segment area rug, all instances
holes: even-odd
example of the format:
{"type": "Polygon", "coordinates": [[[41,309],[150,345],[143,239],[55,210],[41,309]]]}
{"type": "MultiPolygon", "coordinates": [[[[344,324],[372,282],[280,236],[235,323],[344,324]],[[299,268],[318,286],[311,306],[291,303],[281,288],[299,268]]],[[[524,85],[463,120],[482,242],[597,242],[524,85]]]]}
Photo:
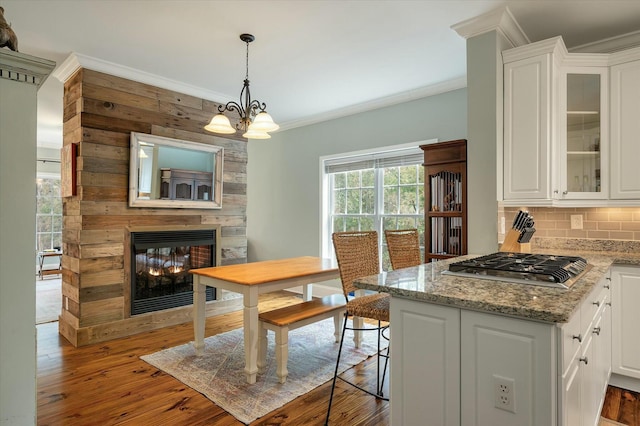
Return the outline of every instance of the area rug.
{"type": "MultiPolygon", "coordinates": [[[[244,371],[244,350],[242,329],[238,329],[205,339],[205,351],[203,356],[196,357],[192,343],[166,349],[140,358],[174,377],[205,396],[240,421],[247,424],[282,406],[301,395],[332,379],[339,345],[334,338],[333,319],[328,319],[289,332],[288,378],[284,384],[280,384],[277,377],[274,348],[275,340],[273,332],[268,333],[267,365],[264,372],[258,373],[256,383],[251,385],[246,382],[244,371]]],[[[376,332],[364,332],[361,348],[355,349],[351,335],[347,334],[341,358],[340,372],[361,362],[376,352],[377,343],[376,332]]]]}
{"type": "Polygon", "coordinates": [[[36,324],[40,324],[57,321],[62,309],[62,301],[61,278],[46,278],[41,280],[36,280],[36,324]]]}

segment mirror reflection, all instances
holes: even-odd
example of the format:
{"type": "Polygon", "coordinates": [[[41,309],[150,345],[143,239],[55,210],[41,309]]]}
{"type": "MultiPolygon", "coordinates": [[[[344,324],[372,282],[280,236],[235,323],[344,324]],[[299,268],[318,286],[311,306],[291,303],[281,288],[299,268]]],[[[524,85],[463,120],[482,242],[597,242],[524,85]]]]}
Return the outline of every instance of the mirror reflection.
{"type": "Polygon", "coordinates": [[[221,208],[222,182],[222,169],[223,147],[215,146],[132,132],[131,138],[130,197],[130,206],[135,207],[200,208],[221,208]]]}

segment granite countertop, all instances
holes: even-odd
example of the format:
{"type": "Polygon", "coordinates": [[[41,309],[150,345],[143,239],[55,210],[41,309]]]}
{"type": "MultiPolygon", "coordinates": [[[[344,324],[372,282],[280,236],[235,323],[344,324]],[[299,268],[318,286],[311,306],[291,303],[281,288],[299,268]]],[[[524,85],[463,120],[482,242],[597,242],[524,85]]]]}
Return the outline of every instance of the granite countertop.
{"type": "Polygon", "coordinates": [[[512,316],[526,319],[552,323],[566,323],[580,304],[604,275],[612,264],[640,266],[640,253],[625,253],[546,249],[533,252],[572,256],[581,256],[593,267],[568,289],[505,282],[448,275],[443,275],[442,271],[448,269],[448,264],[467,258],[477,257],[477,255],[468,255],[456,258],[361,278],[354,281],[354,285],[359,288],[389,293],[394,297],[406,298],[429,303],[433,303],[466,309],[512,316]]]}

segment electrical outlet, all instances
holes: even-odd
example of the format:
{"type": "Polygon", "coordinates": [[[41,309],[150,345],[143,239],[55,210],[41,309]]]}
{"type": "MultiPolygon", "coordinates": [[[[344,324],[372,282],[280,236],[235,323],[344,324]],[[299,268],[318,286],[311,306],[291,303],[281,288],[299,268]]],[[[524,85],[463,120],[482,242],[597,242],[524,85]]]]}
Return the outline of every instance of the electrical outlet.
{"type": "Polygon", "coordinates": [[[511,378],[501,377],[503,376],[493,375],[494,385],[495,407],[510,412],[515,413],[515,380],[511,378]]]}
{"type": "Polygon", "coordinates": [[[583,216],[581,215],[571,215],[571,229],[576,229],[580,230],[583,229],[583,216]]]}

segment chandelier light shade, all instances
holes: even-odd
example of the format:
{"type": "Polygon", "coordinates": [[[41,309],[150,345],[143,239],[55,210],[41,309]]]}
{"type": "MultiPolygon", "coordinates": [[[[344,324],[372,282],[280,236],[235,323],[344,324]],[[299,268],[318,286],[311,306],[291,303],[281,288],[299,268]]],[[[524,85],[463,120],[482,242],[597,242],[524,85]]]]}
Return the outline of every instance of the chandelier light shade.
{"type": "Polygon", "coordinates": [[[227,134],[232,134],[237,131],[232,127],[228,118],[222,113],[217,113],[212,119],[209,124],[204,127],[207,131],[216,133],[227,134]]]}
{"type": "Polygon", "coordinates": [[[271,137],[268,133],[279,129],[279,126],[274,122],[272,118],[266,111],[266,104],[251,99],[249,84],[249,44],[255,40],[254,36],[250,34],[241,34],[240,39],[246,43],[246,74],[243,87],[240,96],[240,103],[232,101],[224,105],[218,105],[218,112],[204,128],[206,130],[214,133],[225,134],[233,134],[238,130],[243,131],[243,137],[250,139],[267,139],[271,137]],[[225,112],[229,113],[234,112],[238,114],[240,119],[235,128],[231,125],[229,118],[225,114],[225,112]]]}

